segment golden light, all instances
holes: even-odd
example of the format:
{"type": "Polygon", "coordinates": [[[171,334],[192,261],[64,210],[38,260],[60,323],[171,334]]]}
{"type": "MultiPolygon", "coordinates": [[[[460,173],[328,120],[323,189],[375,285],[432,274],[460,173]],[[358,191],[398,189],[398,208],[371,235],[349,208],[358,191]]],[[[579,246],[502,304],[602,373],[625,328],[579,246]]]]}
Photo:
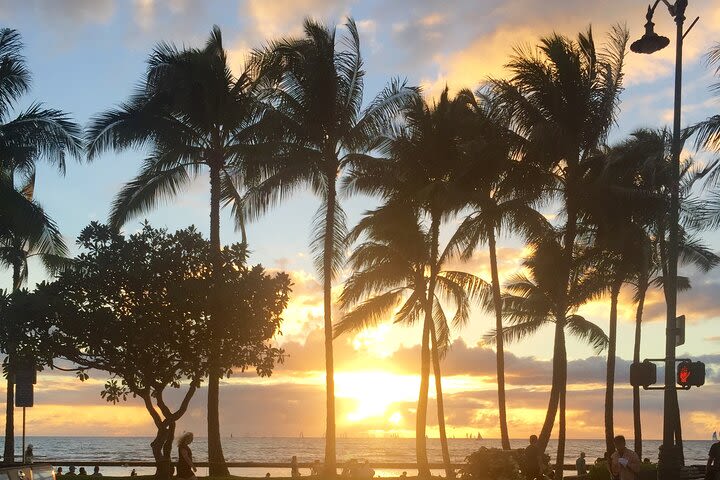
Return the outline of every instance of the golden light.
{"type": "Polygon", "coordinates": [[[403,402],[412,402],[416,401],[419,384],[419,377],[412,375],[399,375],[386,372],[378,372],[365,371],[361,372],[337,372],[336,377],[336,397],[351,400],[355,408],[345,416],[346,420],[352,423],[356,423],[369,419],[386,418],[388,410],[394,403],[403,402]]]}
{"type": "Polygon", "coordinates": [[[398,412],[394,412],[388,419],[389,422],[395,425],[399,425],[402,420],[402,415],[398,412]]]}

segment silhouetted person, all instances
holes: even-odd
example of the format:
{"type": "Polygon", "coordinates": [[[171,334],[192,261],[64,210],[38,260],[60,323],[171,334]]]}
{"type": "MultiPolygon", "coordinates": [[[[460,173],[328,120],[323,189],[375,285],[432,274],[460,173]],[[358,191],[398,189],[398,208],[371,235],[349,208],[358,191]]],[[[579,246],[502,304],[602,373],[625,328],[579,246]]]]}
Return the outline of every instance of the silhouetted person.
{"type": "Polygon", "coordinates": [[[310,474],[316,476],[321,474],[322,466],[319,460],[315,460],[311,468],[310,474]]]}
{"type": "Polygon", "coordinates": [[[651,463],[650,459],[646,457],[646,458],[643,459],[643,464],[651,464],[651,463]]]}
{"type": "Polygon", "coordinates": [[[27,463],[32,464],[33,462],[34,457],[33,450],[33,446],[32,444],[28,444],[24,455],[24,462],[27,463]]]}
{"type": "Polygon", "coordinates": [[[186,432],[180,436],[177,443],[178,447],[178,454],[177,477],[184,479],[195,479],[195,473],[197,469],[194,465],[192,456],[192,452],[189,446],[192,442],[194,437],[191,432],[186,432]]]}
{"type": "Polygon", "coordinates": [[[298,465],[297,456],[293,456],[291,460],[291,478],[298,478],[301,476],[299,470],[298,465]]]}
{"type": "Polygon", "coordinates": [[[103,476],[101,472],[100,474],[100,468],[99,466],[95,466],[91,475],[92,476],[97,477],[101,477],[103,476]]]}
{"type": "Polygon", "coordinates": [[[265,476],[265,478],[270,478],[271,476],[269,472],[267,472],[265,476]]]}
{"type": "Polygon", "coordinates": [[[609,464],[610,471],[613,476],[619,480],[636,480],[639,475],[641,463],[639,458],[636,453],[630,450],[626,446],[625,436],[619,435],[614,438],[614,442],[616,450],[611,456],[611,460],[609,464]]]}
{"type": "Polygon", "coordinates": [[[132,477],[138,476],[137,475],[137,473],[135,469],[132,469],[130,475],[132,477]]]}
{"type": "Polygon", "coordinates": [[[588,473],[587,468],[585,457],[586,456],[584,452],[580,452],[580,456],[579,457],[576,461],[576,466],[577,474],[580,475],[584,475],[588,473]]]}
{"type": "Polygon", "coordinates": [[[404,480],[407,478],[407,472],[405,471],[403,471],[401,475],[400,474],[399,479],[404,480]]]}
{"type": "Polygon", "coordinates": [[[354,472],[351,472],[351,478],[354,480],[370,480],[375,476],[375,472],[370,466],[368,460],[364,460],[363,463],[356,468],[354,472]]]}
{"type": "Polygon", "coordinates": [[[540,478],[543,468],[542,453],[538,445],[538,438],[535,434],[529,437],[529,445],[525,448],[524,455],[524,465],[523,472],[527,480],[532,480],[540,478]]]}
{"type": "Polygon", "coordinates": [[[712,445],[709,450],[708,459],[706,470],[706,480],[720,480],[720,440],[712,445]]]}
{"type": "Polygon", "coordinates": [[[59,477],[63,475],[63,472],[62,467],[58,467],[56,471],[56,477],[59,477]]]}
{"type": "Polygon", "coordinates": [[[85,468],[80,466],[78,476],[87,476],[87,472],[85,468]]]}
{"type": "Polygon", "coordinates": [[[346,464],[342,472],[342,477],[347,478],[354,478],[356,474],[357,466],[357,460],[353,459],[350,459],[346,464]]]}
{"type": "Polygon", "coordinates": [[[76,474],[76,470],[75,466],[70,466],[69,469],[68,474],[67,472],[66,476],[77,476],[76,474]]]}

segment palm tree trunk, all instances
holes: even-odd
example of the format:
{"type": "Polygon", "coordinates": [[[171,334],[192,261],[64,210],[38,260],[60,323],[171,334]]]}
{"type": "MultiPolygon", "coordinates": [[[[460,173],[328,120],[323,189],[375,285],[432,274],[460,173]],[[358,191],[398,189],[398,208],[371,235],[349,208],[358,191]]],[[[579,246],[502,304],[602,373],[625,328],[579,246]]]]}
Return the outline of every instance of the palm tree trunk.
{"type": "MultiPolygon", "coordinates": [[[[12,353],[8,351],[10,369],[9,370],[6,383],[6,417],[5,432],[4,451],[3,458],[5,462],[15,462],[14,452],[15,448],[14,441],[14,384],[12,376],[12,353]]],[[[12,279],[13,291],[19,290],[21,286],[21,271],[22,265],[17,262],[13,262],[12,279]]]]}
{"type": "Polygon", "coordinates": [[[555,356],[559,356],[561,360],[560,366],[561,370],[559,377],[559,422],[558,443],[555,470],[555,480],[562,480],[563,476],[565,443],[566,439],[566,403],[567,381],[567,357],[566,353],[564,329],[560,339],[560,345],[556,347],[555,356]]]}
{"type": "Polygon", "coordinates": [[[502,316],[502,309],[500,287],[496,251],[496,242],[494,228],[488,228],[488,241],[490,260],[493,302],[495,311],[496,329],[496,373],[498,389],[498,408],[502,448],[506,451],[510,449],[509,435],[507,421],[504,368],[504,343],[502,332],[503,327],[502,316]]]}
{"type": "Polygon", "coordinates": [[[416,418],[416,456],[418,468],[418,478],[423,479],[430,479],[430,472],[427,454],[426,424],[428,405],[429,379],[431,357],[429,343],[430,332],[429,323],[432,319],[428,319],[426,314],[423,327],[423,332],[421,346],[421,379],[416,418]]]}
{"type": "Polygon", "coordinates": [[[431,356],[430,347],[430,334],[432,330],[435,280],[437,273],[440,222],[439,217],[431,213],[430,237],[431,235],[430,270],[425,307],[425,319],[423,329],[423,335],[421,347],[421,380],[416,421],[416,441],[418,472],[418,478],[430,478],[430,472],[427,454],[426,430],[431,356]]]}
{"type": "Polygon", "coordinates": [[[617,326],[617,315],[618,299],[622,283],[623,282],[616,277],[611,288],[611,298],[609,326],[609,336],[606,375],[605,408],[605,431],[606,451],[611,452],[614,448],[614,423],[613,419],[614,409],[614,385],[616,360],[617,326]]]}
{"type": "Polygon", "coordinates": [[[446,430],[444,410],[444,403],[442,389],[440,358],[438,348],[436,332],[433,323],[430,323],[432,344],[431,349],[434,376],[435,382],[437,411],[439,431],[443,461],[446,473],[446,478],[454,478],[455,474],[450,455],[446,430]]]}
{"type": "MultiPolygon", "coordinates": [[[[642,274],[639,281],[638,290],[639,297],[636,312],[635,334],[634,336],[633,363],[640,363],[641,336],[642,320],[645,298],[647,290],[647,277],[642,274]]],[[[640,386],[633,386],[633,414],[634,436],[634,449],[638,456],[642,458],[642,428],[640,408],[640,386]]]]}
{"type": "MultiPolygon", "coordinates": [[[[538,442],[541,450],[544,451],[547,447],[555,421],[559,402],[562,364],[561,358],[557,354],[553,354],[553,359],[551,389],[546,417],[540,433],[538,442]]],[[[564,333],[563,320],[557,320],[555,328],[554,345],[554,349],[557,349],[560,342],[564,343],[564,333]]]]}
{"type": "MultiPolygon", "coordinates": [[[[207,417],[208,425],[208,450],[209,472],[210,476],[226,476],[230,474],[226,465],[221,442],[219,415],[219,383],[221,374],[218,356],[221,348],[221,340],[216,330],[211,328],[210,333],[211,348],[209,362],[208,395],[207,417]]],[[[220,167],[211,162],[210,167],[210,192],[211,196],[210,217],[210,239],[214,281],[215,283],[219,282],[222,262],[220,238],[220,199],[221,195],[220,172],[220,167]]],[[[222,320],[214,313],[212,322],[215,326],[222,320]]],[[[211,300],[214,306],[219,306],[219,298],[211,300]]],[[[218,292],[217,286],[212,290],[218,292]]]]}
{"type": "Polygon", "coordinates": [[[336,462],[336,436],[335,413],[335,397],[333,347],[332,300],[332,259],[335,257],[333,235],[335,229],[336,211],[336,183],[335,170],[327,179],[328,189],[323,259],[323,279],[324,313],[325,355],[326,379],[326,424],[325,447],[325,473],[333,478],[337,475],[336,462]]]}

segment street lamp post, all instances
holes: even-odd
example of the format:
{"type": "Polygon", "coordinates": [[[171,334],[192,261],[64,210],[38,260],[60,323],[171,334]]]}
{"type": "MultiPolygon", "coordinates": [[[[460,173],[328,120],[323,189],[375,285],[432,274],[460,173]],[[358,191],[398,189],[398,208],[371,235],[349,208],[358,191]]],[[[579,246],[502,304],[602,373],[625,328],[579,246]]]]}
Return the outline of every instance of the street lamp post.
{"type": "MultiPolygon", "coordinates": [[[[684,36],[683,27],[688,0],[678,0],[672,5],[666,0],[662,0],[666,5],[676,24],[676,48],[675,71],[674,106],[670,189],[671,197],[669,219],[668,272],[665,292],[667,311],[666,328],[665,377],[663,427],[663,440],[659,455],[659,479],[666,480],[678,478],[683,462],[682,445],[676,441],[680,436],[679,414],[675,381],[675,364],[677,297],[677,273],[679,242],[679,187],[680,153],[682,147],[681,130],[682,49],[684,36]]],[[[631,45],[631,51],[638,53],[651,54],[669,45],[669,39],[654,33],[653,13],[660,0],[656,0],[653,6],[648,8],[645,35],[631,45]]],[[[690,27],[694,26],[696,19],[690,27]]]]}

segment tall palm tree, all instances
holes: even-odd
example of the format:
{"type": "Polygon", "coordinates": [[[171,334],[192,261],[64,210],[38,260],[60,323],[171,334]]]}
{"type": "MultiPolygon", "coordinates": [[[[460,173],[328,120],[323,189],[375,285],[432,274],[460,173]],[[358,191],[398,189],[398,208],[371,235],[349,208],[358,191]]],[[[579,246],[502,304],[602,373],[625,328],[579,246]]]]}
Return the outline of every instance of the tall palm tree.
{"type": "MultiPolygon", "coordinates": [[[[467,120],[468,110],[466,95],[460,94],[451,99],[447,87],[436,102],[430,104],[418,95],[410,98],[402,108],[401,116],[386,127],[384,132],[375,139],[374,149],[384,156],[381,160],[367,156],[356,158],[344,188],[350,193],[361,192],[389,199],[400,199],[417,205],[429,223],[430,245],[429,271],[421,347],[421,381],[418,404],[416,448],[420,476],[429,476],[425,435],[430,370],[433,363],[439,379],[439,362],[434,361],[432,335],[435,292],[440,265],[444,264],[453,249],[439,252],[440,225],[465,206],[460,184],[473,168],[466,160],[463,135],[468,126],[467,120]]],[[[444,459],[449,463],[449,451],[446,438],[441,435],[444,459]]],[[[441,414],[438,422],[445,423],[441,414]]]]}
{"type": "MultiPolygon", "coordinates": [[[[505,285],[506,292],[503,296],[503,316],[510,325],[503,328],[502,336],[505,341],[512,342],[533,335],[546,325],[553,325],[555,332],[553,348],[553,379],[558,379],[559,411],[559,431],[555,478],[561,480],[563,476],[563,470],[566,426],[565,407],[567,376],[566,332],[591,345],[598,353],[607,347],[608,338],[603,330],[577,313],[582,305],[598,297],[605,289],[603,273],[595,268],[593,258],[582,255],[575,258],[571,267],[571,282],[569,290],[563,279],[557,275],[557,265],[564,259],[564,248],[553,235],[539,240],[533,245],[535,251],[522,262],[528,273],[514,274],[505,285]]],[[[490,342],[494,342],[498,332],[492,331],[485,338],[490,342]]]]}
{"type": "Polygon", "coordinates": [[[336,30],[309,19],[304,22],[304,37],[280,39],[255,52],[252,65],[263,81],[262,95],[268,107],[259,129],[266,135],[258,150],[266,155],[256,155],[257,167],[264,175],[263,180],[251,189],[246,199],[249,214],[260,215],[303,186],[309,186],[322,203],[314,218],[311,248],[323,285],[326,382],[326,433],[325,466],[328,474],[336,475],[336,446],[332,309],[332,284],[344,262],[346,229],[345,216],[337,198],[337,182],[355,154],[367,148],[370,141],[394,116],[407,97],[416,94],[416,90],[395,81],[382,92],[363,110],[364,74],[359,35],[355,22],[349,18],[346,24],[347,33],[336,39],[336,30]]]}
{"type": "Polygon", "coordinates": [[[510,449],[505,396],[504,355],[501,293],[497,257],[497,236],[508,233],[520,233],[529,239],[548,228],[547,220],[533,208],[541,192],[544,173],[529,162],[520,162],[523,140],[511,130],[511,120],[491,92],[478,91],[477,97],[468,92],[464,92],[469,106],[468,130],[465,134],[465,147],[469,155],[467,161],[473,165],[473,171],[466,176],[462,189],[467,194],[466,205],[471,209],[449,242],[450,248],[456,248],[464,260],[470,259],[479,244],[484,244],[488,246],[494,312],[497,336],[495,340],[498,393],[498,407],[502,448],[510,449]]]}
{"type": "MultiPolygon", "coordinates": [[[[377,209],[367,213],[350,235],[351,242],[364,237],[349,259],[349,264],[354,272],[347,281],[340,297],[340,304],[347,312],[335,326],[335,335],[357,331],[389,320],[410,326],[420,323],[428,304],[426,297],[433,272],[437,272],[435,281],[437,291],[434,295],[431,327],[423,330],[423,337],[429,336],[433,346],[432,359],[436,382],[439,428],[444,429],[440,361],[449,347],[450,326],[442,304],[451,304],[456,310],[451,322],[453,329],[465,325],[469,318],[471,301],[483,301],[489,290],[487,284],[476,276],[465,272],[444,270],[444,265],[432,266],[433,235],[421,219],[421,213],[417,207],[402,201],[392,201],[377,209]]],[[[425,437],[424,420],[416,423],[416,438],[425,437]]],[[[448,456],[445,463],[447,478],[454,477],[454,472],[448,456]]]]}
{"type": "MultiPolygon", "coordinates": [[[[614,27],[609,34],[607,45],[601,49],[596,46],[591,29],[581,34],[575,40],[556,34],[541,38],[537,49],[518,48],[507,66],[510,71],[510,79],[493,81],[493,87],[501,97],[513,120],[513,130],[526,139],[523,160],[534,163],[553,176],[555,180],[547,187],[546,198],[559,200],[563,213],[564,222],[561,243],[564,252],[556,267],[557,276],[565,287],[560,299],[563,304],[570,305],[571,276],[580,212],[578,198],[581,191],[584,165],[604,142],[617,114],[623,76],[622,71],[628,35],[626,28],[614,27]]],[[[560,400],[561,377],[553,381],[546,418],[540,436],[540,446],[545,449],[551,434],[560,400]]],[[[560,321],[556,326],[556,336],[560,337],[562,325],[560,321]]]]}
{"type": "MultiPolygon", "coordinates": [[[[171,44],[160,43],[149,56],[147,72],[138,90],[126,103],[93,117],[87,130],[88,158],[93,159],[108,150],[120,151],[130,148],[146,148],[149,153],[138,175],[121,189],[112,206],[109,222],[116,227],[156,206],[159,202],[178,195],[204,168],[208,169],[210,184],[210,238],[213,249],[215,271],[220,272],[220,210],[223,205],[232,204],[236,225],[243,234],[242,242],[246,243],[241,193],[243,186],[255,174],[248,169],[247,159],[252,156],[256,124],[262,113],[263,107],[256,97],[256,84],[246,71],[235,78],[230,68],[220,29],[215,26],[204,48],[179,48],[171,44]]],[[[208,455],[211,475],[228,475],[222,448],[219,419],[219,380],[223,374],[214,358],[210,358],[210,371],[208,383],[208,455]]],[[[211,332],[212,351],[220,351],[222,339],[211,332]]],[[[220,324],[223,320],[216,314],[213,323],[220,324]]]]}
{"type": "MultiPolygon", "coordinates": [[[[66,156],[80,157],[82,146],[80,129],[63,111],[45,108],[40,104],[34,103],[25,110],[13,115],[14,109],[22,95],[28,92],[31,84],[31,76],[21,52],[23,47],[19,31],[3,27],[0,31],[0,265],[12,267],[14,290],[19,289],[27,276],[27,258],[29,254],[37,255],[50,266],[57,263],[57,256],[65,253],[65,246],[55,225],[38,204],[32,201],[36,162],[43,160],[57,167],[60,173],[64,173],[66,156]],[[23,183],[19,191],[15,185],[18,180],[23,183]]],[[[4,461],[14,462],[14,386],[9,375],[7,385],[4,461]]]]}
{"type": "MultiPolygon", "coordinates": [[[[636,259],[632,282],[635,292],[636,310],[633,361],[639,363],[642,322],[645,298],[650,287],[663,287],[667,269],[665,248],[668,234],[665,218],[669,203],[671,136],[667,129],[650,130],[642,128],[632,133],[628,139],[613,147],[607,157],[621,177],[618,184],[624,211],[630,210],[643,227],[641,248],[636,253],[636,259]],[[622,201],[623,191],[642,191],[647,200],[638,203],[636,196],[633,202],[622,201]]],[[[705,273],[718,264],[720,258],[698,239],[703,230],[712,227],[712,219],[719,211],[713,204],[698,196],[696,185],[704,179],[712,170],[698,168],[691,158],[683,161],[681,172],[681,230],[679,262],[683,265],[690,266],[705,273]]],[[[633,387],[633,404],[635,451],[642,453],[642,444],[639,387],[633,387]]],[[[678,286],[682,291],[691,287],[688,277],[678,276],[678,286]]]]}

